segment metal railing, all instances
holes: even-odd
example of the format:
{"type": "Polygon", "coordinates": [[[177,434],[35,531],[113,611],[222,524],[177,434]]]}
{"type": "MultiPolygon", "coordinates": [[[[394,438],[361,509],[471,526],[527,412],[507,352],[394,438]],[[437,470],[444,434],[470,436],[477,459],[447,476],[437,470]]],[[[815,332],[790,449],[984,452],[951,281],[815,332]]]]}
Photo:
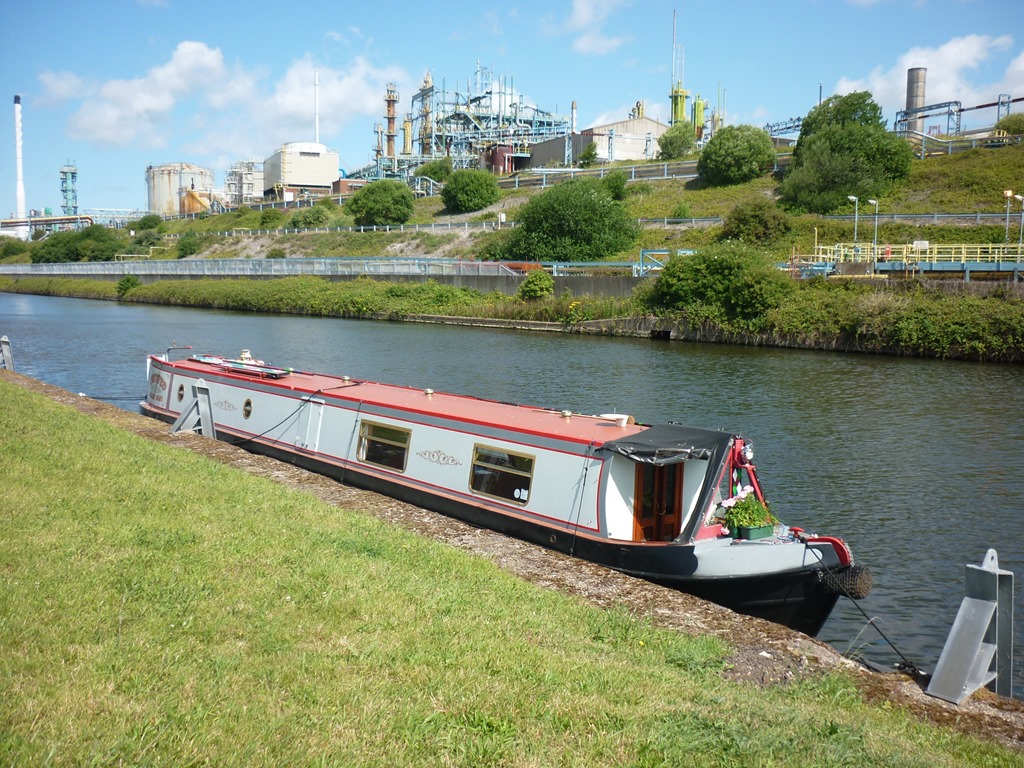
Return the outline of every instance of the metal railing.
{"type": "Polygon", "coordinates": [[[812,260],[818,262],[840,263],[849,262],[879,262],[892,261],[922,263],[1024,263],[1024,247],[1018,244],[901,244],[841,243],[833,246],[818,246],[812,260]]]}

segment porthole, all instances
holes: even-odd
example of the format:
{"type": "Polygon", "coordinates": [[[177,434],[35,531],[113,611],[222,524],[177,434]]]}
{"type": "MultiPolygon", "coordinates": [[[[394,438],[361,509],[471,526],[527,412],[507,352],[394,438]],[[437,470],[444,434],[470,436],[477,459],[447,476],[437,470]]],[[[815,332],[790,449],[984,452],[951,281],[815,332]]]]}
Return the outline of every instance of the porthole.
{"type": "Polygon", "coordinates": [[[183,384],[179,384],[177,391],[177,399],[180,403],[184,399],[185,389],[183,384]]]}
{"type": "Polygon", "coordinates": [[[251,415],[253,407],[251,399],[247,399],[243,405],[243,415],[245,419],[248,419],[251,415]]]}

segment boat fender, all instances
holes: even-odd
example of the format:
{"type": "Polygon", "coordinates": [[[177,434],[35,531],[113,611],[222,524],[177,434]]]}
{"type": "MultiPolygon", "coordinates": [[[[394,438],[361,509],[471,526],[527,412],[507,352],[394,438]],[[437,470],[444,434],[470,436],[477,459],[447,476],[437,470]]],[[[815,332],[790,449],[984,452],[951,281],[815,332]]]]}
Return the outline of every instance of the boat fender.
{"type": "Polygon", "coordinates": [[[802,536],[799,538],[807,544],[814,543],[827,543],[832,545],[841,566],[851,566],[853,562],[852,552],[842,539],[836,537],[826,536],[802,536]]]}
{"type": "Polygon", "coordinates": [[[835,571],[822,570],[818,572],[818,579],[825,591],[830,593],[849,597],[856,600],[861,600],[868,596],[873,586],[873,577],[871,571],[865,566],[851,566],[835,571]]]}

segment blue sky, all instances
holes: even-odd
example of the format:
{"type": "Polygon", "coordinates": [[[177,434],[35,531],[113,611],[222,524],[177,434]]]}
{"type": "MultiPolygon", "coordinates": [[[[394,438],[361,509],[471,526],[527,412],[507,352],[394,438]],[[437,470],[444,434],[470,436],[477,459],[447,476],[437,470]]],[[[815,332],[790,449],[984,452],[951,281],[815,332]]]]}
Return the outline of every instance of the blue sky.
{"type": "MultiPolygon", "coordinates": [[[[683,85],[716,105],[722,92],[727,123],[760,125],[806,114],[817,102],[820,82],[824,95],[870,89],[890,122],[904,103],[907,67],[927,66],[927,103],[959,100],[965,107],[995,101],[1001,92],[1024,97],[1024,5],[1018,0],[791,0],[784,2],[661,0],[448,0],[444,2],[199,2],[195,0],[5,1],[4,41],[0,47],[0,93],[8,107],[0,123],[0,216],[15,211],[14,94],[21,94],[27,207],[60,209],[59,167],[70,161],[78,166],[78,200],[83,209],[146,207],[145,167],[152,164],[191,162],[213,169],[220,187],[225,169],[238,160],[262,160],[285,142],[314,140],[313,72],[319,72],[320,141],[339,152],[344,170],[362,167],[372,157],[374,124],[383,121],[385,83],[397,83],[402,114],[428,69],[437,84],[464,91],[478,64],[507,79],[528,103],[565,115],[576,100],[580,129],[625,117],[638,99],[651,117],[666,119],[672,72],[672,17],[677,12],[677,41],[684,49],[683,85]]],[[[965,127],[991,123],[995,110],[964,113],[965,127]]]]}

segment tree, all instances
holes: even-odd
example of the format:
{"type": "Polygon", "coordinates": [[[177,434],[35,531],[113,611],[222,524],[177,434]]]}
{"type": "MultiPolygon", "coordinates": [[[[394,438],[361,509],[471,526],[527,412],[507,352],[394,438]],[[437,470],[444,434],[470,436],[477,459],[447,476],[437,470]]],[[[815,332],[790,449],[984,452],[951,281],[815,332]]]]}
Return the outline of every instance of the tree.
{"type": "Polygon", "coordinates": [[[734,207],[725,217],[723,229],[723,238],[749,243],[770,243],[789,231],[790,227],[785,214],[770,200],[764,197],[759,197],[742,202],[734,207]]]}
{"type": "Polygon", "coordinates": [[[127,242],[121,240],[115,231],[100,225],[92,225],[78,232],[60,232],[53,234],[31,252],[33,263],[45,263],[91,261],[110,261],[115,255],[128,251],[127,242]]]}
{"type": "Polygon", "coordinates": [[[687,120],[676,121],[664,134],[658,138],[659,151],[658,156],[660,160],[673,160],[682,158],[692,153],[696,143],[694,128],[691,122],[687,120]]]}
{"type": "Polygon", "coordinates": [[[452,161],[450,157],[443,157],[420,165],[415,171],[415,175],[429,178],[435,182],[440,183],[444,183],[453,172],[452,161]]]}
{"type": "Polygon", "coordinates": [[[200,243],[198,235],[194,232],[187,232],[178,237],[177,250],[179,259],[193,255],[199,251],[200,243]]]}
{"type": "Polygon", "coordinates": [[[908,176],[913,157],[912,149],[904,140],[880,127],[853,124],[844,126],[833,125],[816,132],[805,144],[799,159],[795,160],[779,188],[783,202],[790,208],[818,213],[829,213],[844,207],[850,194],[864,199],[881,196],[908,176]]]}
{"type": "Polygon", "coordinates": [[[490,205],[500,199],[501,194],[495,177],[486,170],[456,170],[448,179],[441,192],[442,199],[449,210],[463,212],[477,211],[490,205]]]}
{"type": "Polygon", "coordinates": [[[613,199],[599,179],[585,178],[564,182],[533,198],[523,207],[517,227],[513,230],[508,242],[507,253],[511,259],[529,261],[595,261],[633,246],[639,234],[639,227],[629,216],[623,204],[613,199]]]}
{"type": "Polygon", "coordinates": [[[372,226],[406,223],[412,215],[414,199],[412,192],[405,184],[392,180],[385,179],[372,182],[358,190],[345,204],[346,211],[353,215],[356,226],[372,226]]]}
{"type": "Polygon", "coordinates": [[[1005,116],[996,123],[995,129],[1004,131],[1010,135],[1024,135],[1024,113],[1013,113],[1005,116]]]}
{"type": "Polygon", "coordinates": [[[579,167],[584,169],[589,168],[596,164],[598,159],[598,155],[596,143],[592,141],[581,152],[578,158],[578,163],[579,167]]]}
{"type": "Polygon", "coordinates": [[[745,182],[763,174],[774,166],[776,154],[770,138],[763,130],[750,125],[726,126],[717,131],[701,152],[696,169],[702,180],[713,185],[735,184],[745,182]]]}
{"type": "Polygon", "coordinates": [[[605,175],[602,180],[604,186],[614,200],[623,201],[627,197],[626,187],[628,180],[627,174],[623,170],[618,170],[605,175]]]}
{"type": "Polygon", "coordinates": [[[801,128],[795,152],[799,154],[799,149],[812,135],[829,126],[861,125],[885,129],[885,121],[881,107],[874,101],[869,91],[858,91],[843,95],[833,95],[811,110],[801,123],[801,128]]]}
{"type": "Polygon", "coordinates": [[[330,207],[321,206],[319,203],[308,208],[302,209],[293,214],[290,222],[291,228],[300,229],[315,228],[325,226],[330,220],[332,215],[332,211],[330,207]]]}
{"type": "Polygon", "coordinates": [[[702,248],[695,254],[675,256],[667,264],[655,283],[650,300],[654,307],[676,311],[702,306],[725,321],[737,321],[753,331],[759,328],[770,310],[779,306],[796,287],[788,275],[775,267],[773,259],[756,248],[749,245],[736,243],[724,243],[702,248]]]}
{"type": "Polygon", "coordinates": [[[146,230],[153,230],[160,226],[162,220],[160,216],[156,214],[147,214],[136,221],[129,224],[129,228],[141,231],[146,230]]]}

